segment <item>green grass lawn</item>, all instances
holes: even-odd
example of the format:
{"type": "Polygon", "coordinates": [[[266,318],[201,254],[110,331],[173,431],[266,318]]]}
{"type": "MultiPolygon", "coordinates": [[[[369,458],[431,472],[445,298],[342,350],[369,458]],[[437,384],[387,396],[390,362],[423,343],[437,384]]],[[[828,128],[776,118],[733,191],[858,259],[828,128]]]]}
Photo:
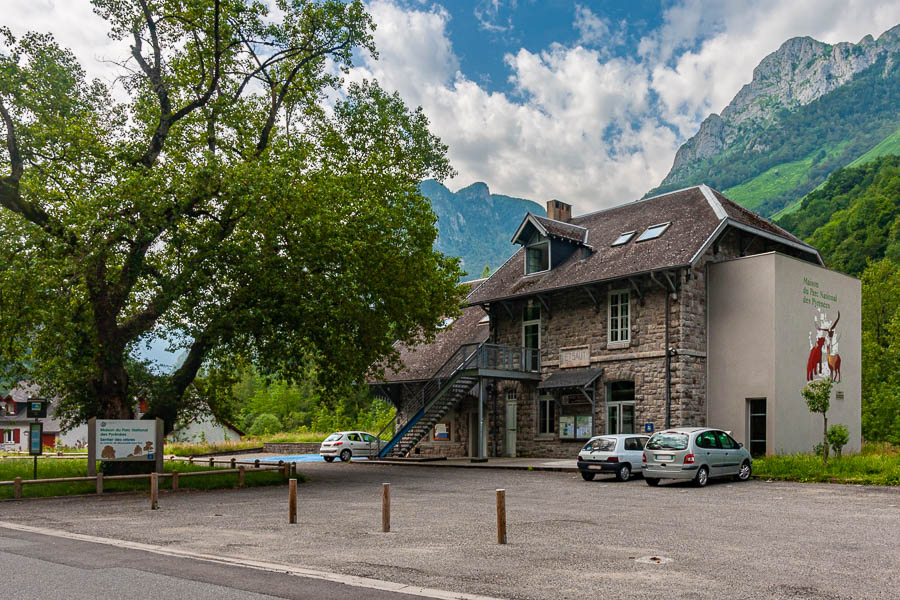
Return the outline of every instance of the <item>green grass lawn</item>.
{"type": "MultiPolygon", "coordinates": [[[[87,475],[87,461],[80,459],[38,459],[38,479],[72,477],[83,477],[87,475]]],[[[41,497],[96,493],[96,485],[94,481],[82,482],[23,485],[23,497],[41,497]]],[[[179,478],[179,489],[216,489],[237,487],[237,473],[179,478]]],[[[0,461],[0,481],[9,481],[19,477],[26,481],[33,478],[33,464],[31,460],[6,459],[0,461]]],[[[245,477],[245,487],[251,487],[283,484],[283,474],[278,471],[257,471],[251,466],[247,466],[245,477]]],[[[119,481],[111,480],[104,480],[104,492],[149,491],[149,479],[119,481]]],[[[163,468],[167,472],[177,471],[181,473],[204,471],[228,468],[225,464],[211,469],[207,466],[178,461],[174,462],[166,461],[163,468]]],[[[0,486],[0,499],[13,498],[14,491],[13,486],[0,486]]],[[[171,489],[171,478],[161,478],[159,484],[161,489],[171,489]]],[[[303,480],[302,476],[298,474],[298,479],[303,480]]]]}
{"type": "Polygon", "coordinates": [[[866,444],[860,453],[846,455],[840,458],[830,457],[827,468],[822,465],[822,457],[809,454],[773,456],[755,459],[753,465],[754,474],[763,479],[809,482],[821,482],[893,486],[900,485],[900,453],[897,448],[889,445],[866,444]]]}

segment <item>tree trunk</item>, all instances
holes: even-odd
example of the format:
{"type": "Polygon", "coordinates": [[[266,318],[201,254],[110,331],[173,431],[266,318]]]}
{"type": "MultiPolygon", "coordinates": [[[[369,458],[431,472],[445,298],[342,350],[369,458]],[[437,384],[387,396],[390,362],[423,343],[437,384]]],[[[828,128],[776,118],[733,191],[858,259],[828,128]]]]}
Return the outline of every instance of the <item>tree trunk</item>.
{"type": "Polygon", "coordinates": [[[128,383],[129,379],[124,364],[124,358],[121,353],[116,357],[106,357],[106,360],[99,360],[98,368],[101,377],[93,381],[94,393],[100,407],[100,413],[97,417],[112,419],[132,419],[134,415],[134,408],[128,393],[128,383]]]}
{"type": "Polygon", "coordinates": [[[827,417],[823,412],[823,421],[824,425],[823,430],[823,466],[827,467],[828,458],[829,454],[829,448],[827,436],[827,429],[828,431],[827,422],[827,417]]]}

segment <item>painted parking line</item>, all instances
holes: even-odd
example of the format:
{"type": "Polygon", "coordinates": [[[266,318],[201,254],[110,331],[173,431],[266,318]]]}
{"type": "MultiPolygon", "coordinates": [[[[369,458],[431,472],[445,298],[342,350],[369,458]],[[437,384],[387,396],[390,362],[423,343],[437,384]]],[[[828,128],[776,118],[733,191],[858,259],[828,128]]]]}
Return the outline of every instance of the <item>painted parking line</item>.
{"type": "MultiPolygon", "coordinates": [[[[325,462],[323,457],[317,454],[305,454],[301,455],[278,456],[258,459],[262,462],[277,462],[281,461],[286,462],[325,462]]],[[[351,460],[369,460],[365,457],[352,457],[351,460]]]]}
{"type": "Polygon", "coordinates": [[[404,584],[369,578],[341,574],[256,560],[226,556],[206,554],[143,543],[99,537],[9,522],[0,521],[0,528],[60,538],[106,545],[121,548],[142,551],[162,555],[242,567],[340,583],[351,586],[405,594],[441,600],[498,600],[491,597],[404,584]]]}

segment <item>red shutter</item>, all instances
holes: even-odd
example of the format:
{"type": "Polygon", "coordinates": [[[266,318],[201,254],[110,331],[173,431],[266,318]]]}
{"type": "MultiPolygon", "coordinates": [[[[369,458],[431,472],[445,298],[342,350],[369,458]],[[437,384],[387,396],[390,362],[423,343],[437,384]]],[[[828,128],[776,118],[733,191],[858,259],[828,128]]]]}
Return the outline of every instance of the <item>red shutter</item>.
{"type": "Polygon", "coordinates": [[[14,432],[14,437],[13,439],[14,443],[20,443],[20,433],[21,433],[19,429],[15,429],[14,432]]]}

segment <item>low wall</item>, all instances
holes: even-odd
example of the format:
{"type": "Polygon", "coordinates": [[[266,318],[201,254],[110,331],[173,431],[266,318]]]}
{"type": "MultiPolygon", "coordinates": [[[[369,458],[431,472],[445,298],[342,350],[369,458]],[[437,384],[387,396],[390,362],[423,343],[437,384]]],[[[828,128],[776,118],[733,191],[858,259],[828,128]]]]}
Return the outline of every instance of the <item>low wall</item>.
{"type": "Polygon", "coordinates": [[[264,443],[263,448],[263,452],[285,455],[318,454],[321,443],[317,442],[315,443],[264,443]]]}

